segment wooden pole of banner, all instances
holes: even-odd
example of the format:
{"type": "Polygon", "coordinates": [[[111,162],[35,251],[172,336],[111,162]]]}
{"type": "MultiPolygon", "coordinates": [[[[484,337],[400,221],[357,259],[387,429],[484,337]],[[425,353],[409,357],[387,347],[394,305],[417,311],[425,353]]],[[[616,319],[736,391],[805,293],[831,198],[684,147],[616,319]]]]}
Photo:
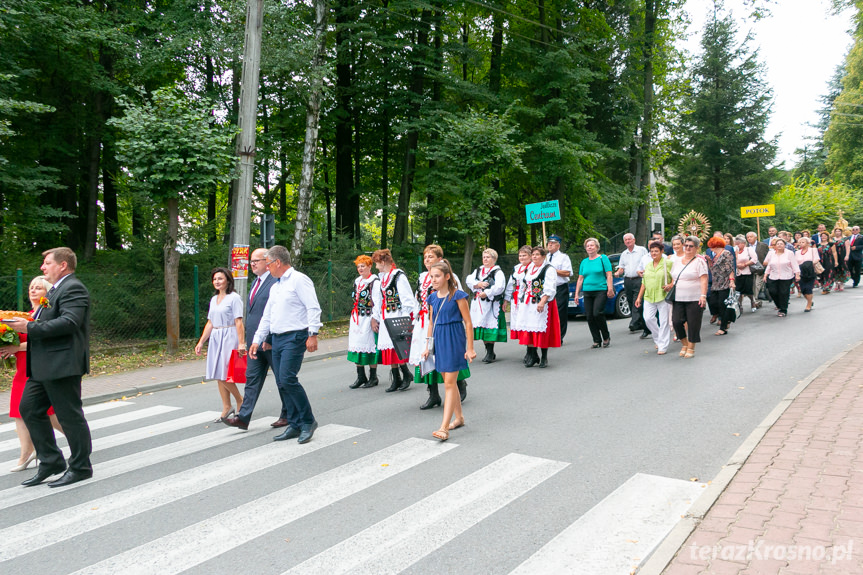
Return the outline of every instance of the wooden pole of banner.
{"type": "Polygon", "coordinates": [[[543,242],[543,246],[544,248],[547,244],[546,229],[545,221],[542,222],[543,242]]]}
{"type": "Polygon", "coordinates": [[[761,240],[760,233],[760,217],[756,217],[757,227],[757,238],[759,242],[761,240]]]}

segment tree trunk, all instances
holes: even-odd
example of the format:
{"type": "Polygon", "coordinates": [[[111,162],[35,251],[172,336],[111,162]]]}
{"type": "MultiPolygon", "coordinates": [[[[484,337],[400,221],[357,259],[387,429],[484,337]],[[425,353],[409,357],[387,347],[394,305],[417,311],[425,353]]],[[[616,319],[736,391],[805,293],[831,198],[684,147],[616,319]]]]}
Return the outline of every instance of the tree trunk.
{"type": "Polygon", "coordinates": [[[122,248],[118,211],[117,193],[115,182],[118,166],[114,154],[113,143],[109,137],[105,139],[103,150],[102,175],[105,230],[105,245],[108,250],[118,250],[122,248]]]}
{"type": "MultiPolygon", "coordinates": [[[[491,44],[490,66],[489,71],[489,91],[497,97],[500,93],[502,72],[501,73],[502,59],[503,27],[504,23],[503,15],[499,10],[495,10],[492,15],[493,29],[491,44]]],[[[504,215],[500,205],[500,199],[496,199],[491,207],[489,229],[489,243],[491,248],[502,254],[506,252],[506,239],[504,223],[504,215]]],[[[491,183],[495,191],[499,191],[500,181],[496,180],[491,183]]],[[[494,108],[498,108],[496,101],[494,108]]]]}
{"type": "Polygon", "coordinates": [[[179,253],[176,248],[178,243],[179,215],[178,198],[171,198],[166,201],[167,215],[167,232],[164,247],[164,280],[166,315],[166,328],[167,354],[174,355],[179,352],[179,294],[178,287],[179,253]]]}
{"type": "MultiPolygon", "coordinates": [[[[389,112],[388,107],[384,103],[384,111],[382,131],[383,132],[381,166],[381,194],[382,204],[381,233],[380,246],[382,250],[387,248],[389,197],[389,165],[390,135],[389,112]]],[[[384,90],[384,94],[388,96],[388,83],[385,82],[384,90]]]]}
{"type": "Polygon", "coordinates": [[[324,162],[323,170],[324,180],[324,190],[326,205],[326,214],[327,230],[328,246],[331,247],[332,241],[332,208],[331,193],[329,179],[329,167],[327,161],[327,148],[326,141],[322,139],[321,144],[322,155],[324,162]]]}
{"type": "Polygon", "coordinates": [[[640,155],[641,163],[640,167],[639,198],[639,204],[637,213],[635,234],[638,245],[644,245],[648,237],[648,207],[650,199],[650,177],[652,166],[651,156],[652,152],[654,88],[653,82],[654,70],[654,40],[656,21],[656,9],[655,2],[660,0],[645,0],[645,17],[643,55],[644,59],[643,104],[640,155]]]}
{"type": "Polygon", "coordinates": [[[312,81],[306,117],[306,128],[303,157],[302,174],[298,191],[297,214],[291,253],[293,264],[298,267],[301,262],[305,237],[309,219],[313,184],[314,180],[315,155],[318,138],[318,125],[322,96],[322,75],[320,71],[326,46],[327,12],[326,0],[315,0],[315,51],[312,63],[312,81]]]}
{"type": "Polygon", "coordinates": [[[353,197],[354,187],[353,182],[351,108],[351,72],[352,56],[350,48],[350,35],[349,26],[354,23],[351,17],[352,0],[340,0],[335,10],[336,20],[336,96],[337,107],[334,112],[335,122],[335,154],[336,176],[335,188],[336,210],[336,229],[338,234],[354,235],[354,217],[353,197]]]}
{"type": "Polygon", "coordinates": [[[476,244],[472,236],[469,234],[465,236],[464,257],[461,278],[467,278],[473,270],[472,269],[472,259],[476,246],[476,244]]]}
{"type": "MultiPolygon", "coordinates": [[[[442,12],[437,6],[433,13],[432,19],[434,32],[434,39],[433,64],[436,74],[432,83],[432,102],[441,102],[441,83],[439,79],[442,75],[443,62],[441,22],[442,18],[442,12]]],[[[435,195],[430,191],[426,197],[425,232],[425,245],[437,243],[440,227],[440,217],[435,207],[435,195]]],[[[435,160],[428,160],[429,171],[433,172],[436,164],[435,160]]]]}
{"type": "MultiPolygon", "coordinates": [[[[402,177],[393,236],[393,245],[401,245],[407,243],[408,235],[409,209],[416,162],[416,153],[418,146],[419,134],[417,128],[411,128],[405,137],[405,154],[402,177]]],[[[411,86],[411,91],[416,99],[420,100],[423,94],[425,73],[424,60],[428,46],[429,24],[431,16],[431,11],[423,8],[416,44],[416,60],[413,64],[411,86]]],[[[418,102],[410,107],[409,120],[415,120],[419,106],[418,102]]]]}
{"type": "MultiPolygon", "coordinates": [[[[209,244],[213,245],[217,242],[218,234],[216,218],[217,196],[218,186],[214,185],[209,189],[207,199],[207,223],[208,231],[207,235],[209,244]]],[[[215,97],[214,73],[214,67],[212,58],[208,53],[205,58],[206,90],[208,97],[215,97]]],[[[211,111],[211,117],[214,112],[211,111]]]]}

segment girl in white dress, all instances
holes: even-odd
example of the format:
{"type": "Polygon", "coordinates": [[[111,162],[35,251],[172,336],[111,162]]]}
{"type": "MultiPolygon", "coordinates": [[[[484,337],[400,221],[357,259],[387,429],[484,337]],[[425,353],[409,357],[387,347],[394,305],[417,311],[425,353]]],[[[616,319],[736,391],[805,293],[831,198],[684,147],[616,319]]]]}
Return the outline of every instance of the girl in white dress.
{"type": "Polygon", "coordinates": [[[482,363],[491,363],[495,361],[494,342],[507,342],[506,321],[501,306],[506,288],[506,279],[504,273],[496,263],[498,255],[494,249],[487,249],[482,252],[483,265],[476,269],[466,280],[467,285],[472,295],[470,307],[471,317],[474,328],[474,341],[483,340],[487,351],[482,363]]]}
{"type": "Polygon", "coordinates": [[[379,360],[379,354],[376,347],[381,308],[381,294],[378,284],[379,278],[372,274],[372,258],[366,255],[360,255],[354,260],[359,276],[355,281],[352,297],[354,303],[349,321],[348,360],[356,365],[357,379],[348,387],[352,389],[374,387],[379,383],[376,371],[379,360]],[[365,365],[371,366],[368,378],[365,374],[365,365]]]}
{"type": "Polygon", "coordinates": [[[375,251],[372,256],[373,261],[379,271],[381,302],[380,325],[378,331],[378,343],[377,348],[380,353],[380,364],[391,366],[391,386],[384,391],[390,392],[407,390],[414,379],[407,367],[408,358],[399,359],[384,322],[387,318],[406,317],[419,312],[419,305],[413,294],[406,274],[396,266],[389,249],[375,251]]]}
{"type": "Polygon", "coordinates": [[[209,339],[205,380],[217,380],[219,393],[223,403],[222,416],[214,421],[221,422],[235,415],[236,411],[231,406],[231,395],[235,399],[237,411],[242,404],[243,398],[235,382],[227,382],[227,369],[232,351],[236,349],[240,355],[245,355],[246,351],[243,318],[243,301],[234,290],[234,282],[231,272],[225,268],[216,268],[211,273],[211,280],[217,292],[211,299],[207,321],[200,339],[195,348],[195,354],[201,355],[203,345],[209,339]]]}
{"type": "MultiPolygon", "coordinates": [[[[510,307],[510,339],[518,341],[518,333],[519,329],[518,318],[519,296],[520,286],[528,267],[531,262],[531,246],[524,245],[519,249],[518,254],[519,264],[515,265],[513,272],[508,281],[504,296],[505,300],[511,302],[510,307]]],[[[523,363],[527,362],[530,353],[526,353],[523,359],[523,363]]]]}
{"type": "MultiPolygon", "coordinates": [[[[419,367],[425,347],[429,316],[427,298],[434,290],[432,286],[431,278],[428,271],[424,271],[419,275],[416,297],[420,309],[414,318],[414,327],[410,352],[409,363],[415,366],[414,375],[414,381],[427,384],[428,390],[428,399],[419,409],[426,410],[443,405],[439,389],[439,384],[443,383],[443,377],[438,371],[433,371],[423,376],[419,367]]],[[[432,265],[441,261],[446,261],[443,256],[443,250],[439,245],[431,244],[425,247],[423,254],[423,260],[426,270],[430,269],[432,265]]],[[[458,372],[457,385],[462,402],[466,397],[467,378],[471,376],[469,368],[458,372]]],[[[452,275],[458,289],[462,289],[459,279],[456,275],[452,275]]]]}

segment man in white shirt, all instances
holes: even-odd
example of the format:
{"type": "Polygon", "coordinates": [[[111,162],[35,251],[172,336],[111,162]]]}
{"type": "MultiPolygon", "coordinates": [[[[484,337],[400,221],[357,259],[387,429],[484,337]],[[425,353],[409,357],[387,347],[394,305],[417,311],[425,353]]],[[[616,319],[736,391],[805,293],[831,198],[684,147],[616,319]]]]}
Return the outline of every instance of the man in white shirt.
{"type": "Polygon", "coordinates": [[[317,334],[321,326],[320,317],[321,311],[313,283],[309,277],[292,268],[289,251],[281,245],[268,249],[266,263],[271,275],[279,280],[271,289],[269,298],[249,352],[250,357],[256,359],[259,346],[272,334],[273,367],[283,404],[287,411],[288,427],[273,440],[285,440],[297,437],[300,444],[309,442],[318,426],[315,419],[306,393],[297,376],[300,369],[305,351],[314,352],[318,346],[317,334]]]}
{"type": "Polygon", "coordinates": [[[561,238],[556,235],[549,235],[547,242],[547,252],[546,261],[555,269],[557,274],[556,281],[556,294],[555,298],[558,310],[560,325],[561,343],[567,332],[569,293],[569,278],[573,275],[573,271],[571,261],[568,255],[560,251],[561,243],[561,238]]]}
{"type": "Polygon", "coordinates": [[[631,313],[629,328],[631,332],[642,331],[641,340],[651,336],[642,316],[642,308],[633,305],[640,290],[642,281],[639,271],[643,269],[642,264],[643,258],[650,255],[644,246],[636,246],[634,234],[628,233],[622,237],[626,248],[619,256],[618,268],[615,273],[616,277],[624,276],[624,292],[630,305],[631,313]]]}

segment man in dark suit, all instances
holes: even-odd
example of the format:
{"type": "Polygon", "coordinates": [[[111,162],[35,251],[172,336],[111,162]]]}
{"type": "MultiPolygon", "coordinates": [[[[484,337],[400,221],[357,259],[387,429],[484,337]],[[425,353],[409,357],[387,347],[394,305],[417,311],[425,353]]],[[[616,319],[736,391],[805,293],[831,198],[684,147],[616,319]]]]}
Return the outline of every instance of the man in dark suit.
{"type": "Polygon", "coordinates": [[[858,287],[861,275],[861,262],[863,262],[863,236],[861,236],[859,226],[852,227],[852,234],[849,238],[850,244],[850,248],[848,256],[848,265],[853,288],[858,287]]]}
{"type": "MultiPolygon", "coordinates": [[[[224,424],[245,430],[247,429],[269,369],[272,368],[272,338],[270,334],[261,346],[261,351],[256,358],[249,356],[247,360],[246,382],[242,404],[236,416],[224,420],[224,424]]],[[[268,300],[271,288],[278,280],[271,275],[267,269],[266,262],[267,249],[259,248],[252,253],[250,260],[250,267],[257,278],[252,284],[247,301],[247,312],[245,325],[246,347],[250,348],[268,300]]],[[[270,425],[275,428],[288,426],[287,413],[283,403],[281,414],[278,420],[270,425]]]]}
{"type": "Polygon", "coordinates": [[[34,323],[19,319],[11,326],[17,331],[27,333],[27,380],[20,405],[20,412],[31,436],[40,462],[36,475],[21,484],[30,487],[41,483],[51,476],[66,471],[60,478],[49,483],[49,487],[59,487],[91,478],[93,473],[90,458],[92,447],[90,430],[83,412],[81,396],[81,376],[89,371],[89,344],[90,298],[87,289],[74,275],[77,262],[75,253],[70,248],[60,247],[43,252],[44,259],[41,270],[53,287],[48,291],[47,304],[39,308],[34,323]],[[52,405],[72,451],[67,464],[56,442],[51,423],[46,412],[52,405]]]}

